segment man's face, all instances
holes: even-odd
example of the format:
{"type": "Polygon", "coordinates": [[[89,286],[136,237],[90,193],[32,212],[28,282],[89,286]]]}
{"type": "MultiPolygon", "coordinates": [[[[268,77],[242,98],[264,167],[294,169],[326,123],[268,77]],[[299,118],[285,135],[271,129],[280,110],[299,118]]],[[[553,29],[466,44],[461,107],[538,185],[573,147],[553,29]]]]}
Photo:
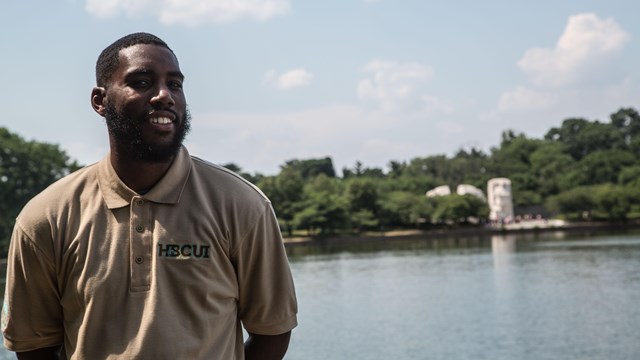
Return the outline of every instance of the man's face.
{"type": "Polygon", "coordinates": [[[169,50],[161,46],[144,44],[131,46],[120,51],[118,67],[112,76],[107,86],[104,102],[105,108],[105,117],[113,150],[121,157],[147,162],[161,162],[171,160],[178,151],[190,127],[190,120],[182,87],[183,77],[175,57],[169,50]]]}

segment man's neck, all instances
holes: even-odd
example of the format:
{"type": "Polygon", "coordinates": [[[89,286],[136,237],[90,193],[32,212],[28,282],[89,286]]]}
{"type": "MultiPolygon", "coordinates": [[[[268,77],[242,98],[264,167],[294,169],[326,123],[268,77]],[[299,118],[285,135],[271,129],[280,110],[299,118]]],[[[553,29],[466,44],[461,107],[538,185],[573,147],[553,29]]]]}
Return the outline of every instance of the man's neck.
{"type": "Polygon", "coordinates": [[[149,162],[127,159],[112,151],[110,158],[111,163],[118,177],[131,189],[139,193],[148,191],[161,179],[169,168],[175,156],[166,162],[149,162]]]}

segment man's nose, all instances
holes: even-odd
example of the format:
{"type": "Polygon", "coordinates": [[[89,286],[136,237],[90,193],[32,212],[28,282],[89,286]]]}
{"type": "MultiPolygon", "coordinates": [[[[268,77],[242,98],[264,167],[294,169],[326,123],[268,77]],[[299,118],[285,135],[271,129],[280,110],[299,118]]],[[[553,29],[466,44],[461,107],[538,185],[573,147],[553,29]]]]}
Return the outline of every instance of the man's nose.
{"type": "Polygon", "coordinates": [[[166,85],[159,85],[155,94],[151,99],[151,103],[155,105],[172,106],[176,104],[173,98],[173,95],[170,90],[166,85]]]}

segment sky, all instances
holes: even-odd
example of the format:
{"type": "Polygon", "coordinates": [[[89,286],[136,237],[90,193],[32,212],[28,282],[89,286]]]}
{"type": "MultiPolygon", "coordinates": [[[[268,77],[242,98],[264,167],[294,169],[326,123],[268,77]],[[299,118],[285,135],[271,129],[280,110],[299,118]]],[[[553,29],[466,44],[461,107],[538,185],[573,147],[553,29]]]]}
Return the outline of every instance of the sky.
{"type": "Polygon", "coordinates": [[[640,109],[640,1],[553,0],[524,1],[336,0],[55,0],[29,1],[7,0],[0,4],[1,71],[4,82],[0,87],[1,125],[26,139],[58,144],[69,156],[84,165],[98,161],[109,152],[105,121],[90,108],[90,92],[95,83],[95,62],[101,50],[120,37],[137,31],[151,32],[166,41],[178,57],[185,78],[185,91],[192,118],[192,130],[185,143],[191,154],[219,164],[234,163],[247,172],[275,175],[287,160],[331,157],[337,172],[360,161],[365,166],[386,169],[389,162],[443,154],[452,157],[458,150],[475,148],[488,152],[499,145],[502,132],[509,129],[537,139],[566,119],[576,117],[607,122],[610,114],[625,106],[640,109]]]}

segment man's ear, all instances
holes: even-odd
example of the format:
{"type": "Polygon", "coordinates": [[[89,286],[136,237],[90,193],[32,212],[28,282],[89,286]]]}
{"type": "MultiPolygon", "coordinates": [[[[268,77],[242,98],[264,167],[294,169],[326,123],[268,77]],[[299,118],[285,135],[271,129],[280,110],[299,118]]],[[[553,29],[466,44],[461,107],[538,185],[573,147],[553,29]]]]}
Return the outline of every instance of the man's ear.
{"type": "Polygon", "coordinates": [[[94,87],[91,92],[91,103],[92,107],[96,113],[103,117],[105,116],[105,105],[106,93],[106,89],[102,87],[94,87]]]}

